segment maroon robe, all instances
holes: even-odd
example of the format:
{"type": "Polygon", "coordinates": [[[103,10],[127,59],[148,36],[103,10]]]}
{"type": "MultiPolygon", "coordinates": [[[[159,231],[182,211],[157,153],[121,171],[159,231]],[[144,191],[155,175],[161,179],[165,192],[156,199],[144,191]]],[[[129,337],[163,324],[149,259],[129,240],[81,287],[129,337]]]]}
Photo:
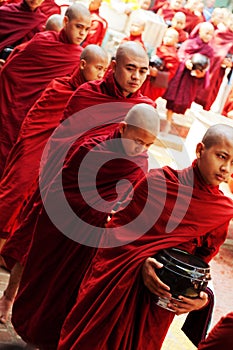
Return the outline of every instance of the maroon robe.
{"type": "Polygon", "coordinates": [[[29,111],[22,124],[18,139],[11,151],[8,157],[4,172],[0,184],[0,211],[2,214],[0,217],[0,229],[2,237],[7,237],[10,233],[19,212],[22,207],[24,202],[32,191],[39,174],[40,161],[44,147],[48,139],[54,130],[58,125],[61,119],[66,105],[73,92],[85,81],[81,71],[77,68],[71,77],[68,76],[52,80],[41,96],[29,111]]]}
{"type": "Polygon", "coordinates": [[[216,31],[213,40],[210,42],[214,50],[214,55],[210,69],[210,86],[206,89],[201,89],[198,93],[194,101],[202,105],[205,110],[210,110],[211,106],[215,100],[219,91],[221,84],[225,74],[225,68],[221,67],[222,63],[228,52],[229,53],[233,54],[233,32],[228,29],[223,31],[219,30],[216,31]]]}
{"type": "Polygon", "coordinates": [[[82,44],[82,47],[85,47],[90,44],[95,44],[101,46],[102,43],[108,27],[108,22],[103,18],[99,15],[99,10],[95,10],[97,11],[91,11],[91,27],[85,40],[82,44]]]}
{"type": "Polygon", "coordinates": [[[186,68],[185,63],[186,60],[191,58],[194,53],[199,53],[207,56],[211,60],[213,56],[213,48],[209,44],[202,41],[199,36],[191,39],[187,39],[181,46],[179,50],[178,55],[181,61],[175,75],[169,84],[168,88],[163,96],[163,98],[167,100],[167,109],[171,110],[176,113],[184,114],[186,110],[190,107],[196,96],[198,90],[207,86],[208,82],[208,74],[203,78],[198,78],[191,76],[190,71],[186,68]]]}
{"type": "Polygon", "coordinates": [[[58,33],[50,31],[36,34],[25,47],[11,57],[4,66],[1,71],[0,80],[0,87],[2,92],[0,98],[0,178],[2,175],[6,160],[10,150],[16,141],[23,120],[30,109],[50,81],[55,78],[70,74],[79,63],[80,55],[83,49],[80,46],[68,43],[68,39],[63,29],[58,33]]]}
{"type": "Polygon", "coordinates": [[[2,19],[0,22],[0,53],[6,46],[15,46],[21,43],[29,40],[38,32],[42,30],[47,18],[39,8],[32,12],[26,2],[23,1],[18,4],[8,4],[0,7],[0,18],[2,19]]]}
{"type": "Polygon", "coordinates": [[[180,11],[184,13],[186,17],[186,24],[184,30],[190,34],[195,27],[200,23],[205,22],[205,19],[203,15],[198,16],[191,10],[187,8],[182,8],[180,11]]]}
{"type": "Polygon", "coordinates": [[[233,312],[229,312],[226,316],[221,318],[220,320],[211,331],[208,335],[207,339],[200,343],[199,347],[198,345],[198,350],[217,350],[221,349],[228,350],[232,349],[232,342],[233,320],[233,312]]]}
{"type": "MultiPolygon", "coordinates": [[[[107,217],[118,201],[123,198],[129,189],[130,185],[134,186],[144,175],[147,170],[147,153],[134,157],[126,156],[120,138],[120,134],[118,128],[108,136],[89,137],[86,133],[85,142],[77,140],[63,168],[63,189],[70,206],[77,216],[83,220],[76,224],[69,215],[65,215],[60,204],[62,200],[59,187],[56,178],[52,181],[45,202],[51,202],[50,192],[55,205],[53,209],[56,215],[63,217],[63,232],[59,231],[51,222],[46,212],[46,205],[42,210],[38,218],[20,286],[14,310],[14,325],[18,333],[26,341],[44,349],[56,349],[59,338],[61,327],[65,318],[75,301],[78,288],[84,274],[90,262],[94,255],[107,217]],[[62,233],[69,229],[79,243],[85,240],[86,244],[91,242],[91,246],[86,246],[75,242],[62,233]],[[80,174],[79,167],[88,151],[91,157],[80,174]],[[95,210],[92,206],[100,203],[99,196],[106,201],[95,210]],[[122,179],[128,179],[126,183],[118,185],[116,193],[116,184],[122,179]],[[97,174],[96,181],[92,182],[90,178],[91,173],[97,174]],[[78,186],[77,179],[78,173],[81,177],[78,186]],[[96,232],[96,227],[100,227],[100,232],[96,232]],[[98,167],[98,161],[101,161],[102,166],[98,167]],[[23,320],[19,321],[22,316],[22,310],[24,314],[23,320]],[[88,205],[84,197],[89,199],[88,205]],[[37,286],[42,283],[41,288],[37,286]]],[[[112,125],[108,128],[112,131],[112,125]]]]}
{"type": "Polygon", "coordinates": [[[132,41],[140,43],[145,50],[146,50],[144,43],[142,39],[142,34],[138,35],[133,35],[131,34],[127,37],[123,38],[122,43],[130,41],[132,41]]]}
{"type": "Polygon", "coordinates": [[[166,21],[171,21],[174,16],[177,13],[175,12],[181,11],[181,9],[175,10],[171,7],[169,2],[166,2],[157,12],[157,14],[163,18],[165,22],[166,21]]]}
{"type": "Polygon", "coordinates": [[[114,215],[102,237],[101,245],[114,248],[99,248],[81,284],[78,297],[75,305],[66,319],[62,329],[58,350],[94,349],[99,350],[159,350],[175,313],[161,308],[155,304],[156,296],[151,294],[142,282],[141,271],[142,265],[147,258],[153,256],[159,250],[166,248],[177,246],[197,255],[208,261],[217,253],[226,236],[228,224],[233,214],[232,200],[224,196],[218,187],[207,185],[202,178],[194,162],[193,166],[178,172],[169,168],[151,170],[146,178],[141,181],[135,189],[133,198],[128,207],[114,215]],[[108,228],[115,230],[108,233],[108,228]],[[130,222],[130,226],[125,225],[130,222]]]}
{"type": "MultiPolygon", "coordinates": [[[[177,50],[174,46],[170,46],[162,45],[158,48],[157,49],[156,54],[162,59],[164,63],[164,68],[162,72],[158,71],[158,76],[159,74],[162,78],[162,79],[167,81],[167,82],[171,80],[175,74],[179,64],[179,59],[177,54],[177,50]]],[[[153,77],[149,75],[148,76],[146,80],[143,84],[141,88],[142,93],[150,98],[155,101],[157,98],[162,96],[166,90],[166,88],[160,87],[157,82],[158,81],[157,77],[153,77]]]]}

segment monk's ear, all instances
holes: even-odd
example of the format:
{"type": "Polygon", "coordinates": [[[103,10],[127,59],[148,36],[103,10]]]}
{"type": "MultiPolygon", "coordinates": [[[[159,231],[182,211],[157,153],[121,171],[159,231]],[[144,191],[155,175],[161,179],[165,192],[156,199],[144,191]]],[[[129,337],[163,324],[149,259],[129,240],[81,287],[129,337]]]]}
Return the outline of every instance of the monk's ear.
{"type": "Polygon", "coordinates": [[[127,123],[124,121],[123,121],[119,123],[119,130],[121,134],[122,135],[125,131],[127,127],[127,123]]]}
{"type": "Polygon", "coordinates": [[[80,64],[80,68],[81,70],[85,69],[86,65],[86,61],[83,59],[81,59],[80,64]]]}
{"type": "Polygon", "coordinates": [[[64,16],[63,21],[63,27],[65,27],[68,23],[69,22],[69,18],[66,16],[64,16]]]}
{"type": "Polygon", "coordinates": [[[205,147],[203,143],[201,142],[199,142],[196,147],[196,157],[199,158],[201,157],[202,151],[203,151],[205,147]]]}
{"type": "Polygon", "coordinates": [[[116,61],[114,58],[110,63],[110,67],[113,71],[114,73],[115,71],[116,65],[116,61]]]}

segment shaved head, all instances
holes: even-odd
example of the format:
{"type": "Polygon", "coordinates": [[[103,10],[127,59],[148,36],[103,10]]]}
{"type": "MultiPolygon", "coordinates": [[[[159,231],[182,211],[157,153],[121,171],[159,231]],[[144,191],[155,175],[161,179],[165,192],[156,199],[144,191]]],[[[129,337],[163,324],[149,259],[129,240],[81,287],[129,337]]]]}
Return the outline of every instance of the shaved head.
{"type": "Polygon", "coordinates": [[[63,17],[61,15],[57,14],[53,14],[48,18],[46,23],[45,26],[45,30],[49,30],[59,32],[60,30],[63,26],[63,17]]]}
{"type": "Polygon", "coordinates": [[[80,57],[81,61],[83,59],[88,63],[95,61],[97,59],[101,58],[107,61],[108,61],[108,56],[105,50],[99,46],[97,45],[91,44],[87,46],[86,46],[82,52],[80,57]]]}
{"type": "Polygon", "coordinates": [[[134,106],[130,109],[126,116],[124,120],[128,125],[129,126],[143,129],[147,131],[156,137],[158,135],[160,128],[160,120],[159,115],[157,111],[153,106],[143,103],[134,106]]]}
{"type": "Polygon", "coordinates": [[[90,13],[86,6],[80,3],[76,3],[71,5],[66,9],[65,15],[70,21],[76,18],[83,17],[90,17],[90,13]]]}
{"type": "Polygon", "coordinates": [[[132,56],[140,58],[144,58],[148,60],[148,66],[149,64],[149,60],[148,56],[146,52],[140,44],[132,41],[128,41],[120,45],[117,50],[116,55],[116,61],[118,62],[122,60],[125,56],[132,56]]]}
{"type": "Polygon", "coordinates": [[[210,127],[205,134],[202,140],[203,143],[207,149],[211,148],[213,145],[220,144],[225,140],[230,140],[228,141],[233,142],[233,127],[229,125],[223,124],[217,124],[210,127]]]}

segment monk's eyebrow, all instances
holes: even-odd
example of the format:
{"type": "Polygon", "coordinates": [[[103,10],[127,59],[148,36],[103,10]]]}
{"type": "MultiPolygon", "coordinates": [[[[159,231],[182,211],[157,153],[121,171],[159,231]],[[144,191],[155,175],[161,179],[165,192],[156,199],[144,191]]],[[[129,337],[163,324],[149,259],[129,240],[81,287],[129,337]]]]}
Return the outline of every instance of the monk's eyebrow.
{"type": "Polygon", "coordinates": [[[148,67],[147,66],[143,67],[137,67],[136,65],[132,64],[127,64],[126,66],[130,68],[134,68],[135,69],[139,68],[143,70],[143,69],[148,70],[148,67]]]}

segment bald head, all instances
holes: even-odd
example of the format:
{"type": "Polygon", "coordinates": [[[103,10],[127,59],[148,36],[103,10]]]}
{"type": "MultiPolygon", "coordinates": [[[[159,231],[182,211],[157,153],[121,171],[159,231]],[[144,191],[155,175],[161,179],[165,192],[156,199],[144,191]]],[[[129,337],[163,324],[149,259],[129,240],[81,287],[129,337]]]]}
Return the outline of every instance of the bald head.
{"type": "Polygon", "coordinates": [[[54,31],[59,32],[61,29],[63,25],[63,17],[61,15],[57,14],[53,14],[48,18],[46,23],[45,26],[45,30],[50,31],[54,31]]]}
{"type": "Polygon", "coordinates": [[[159,115],[157,111],[153,106],[143,103],[134,106],[130,109],[125,118],[125,122],[130,126],[143,129],[147,131],[156,137],[157,137],[158,134],[160,129],[160,120],[159,115]]]}
{"type": "Polygon", "coordinates": [[[233,143],[233,127],[225,124],[217,124],[210,127],[205,134],[202,140],[203,144],[205,145],[206,149],[208,149],[217,144],[222,144],[223,141],[227,140],[233,143]]]}
{"type": "Polygon", "coordinates": [[[67,8],[65,15],[71,22],[74,19],[82,17],[90,17],[90,13],[86,6],[80,3],[75,3],[71,5],[67,8]]]}
{"type": "Polygon", "coordinates": [[[140,44],[136,42],[130,41],[129,41],[120,45],[117,50],[116,55],[116,60],[117,62],[121,60],[125,57],[128,56],[134,56],[138,58],[144,58],[147,60],[149,65],[149,61],[148,56],[146,52],[140,44]]]}
{"type": "Polygon", "coordinates": [[[81,61],[83,58],[87,63],[92,62],[92,61],[97,59],[102,58],[107,61],[108,61],[108,57],[107,53],[104,49],[99,46],[94,44],[89,44],[91,45],[87,45],[82,52],[80,57],[81,61]]]}

